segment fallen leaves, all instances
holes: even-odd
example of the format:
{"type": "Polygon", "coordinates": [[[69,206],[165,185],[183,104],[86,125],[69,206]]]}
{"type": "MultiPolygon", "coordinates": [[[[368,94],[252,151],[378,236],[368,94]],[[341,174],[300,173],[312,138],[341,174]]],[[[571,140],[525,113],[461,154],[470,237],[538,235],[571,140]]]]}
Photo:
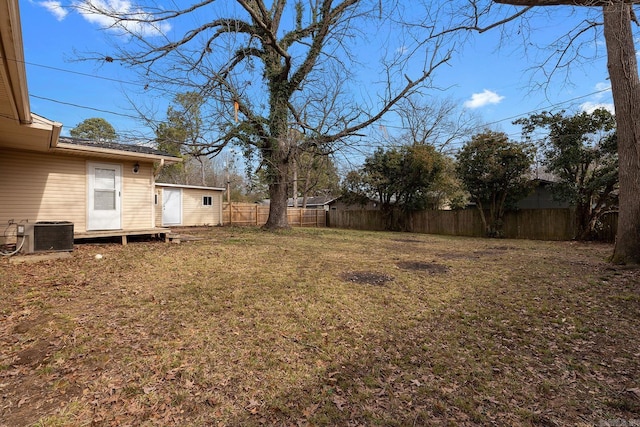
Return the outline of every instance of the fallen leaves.
{"type": "Polygon", "coordinates": [[[336,394],[332,397],[331,401],[334,403],[338,410],[343,411],[347,405],[347,401],[343,396],[336,394]]]}
{"type": "Polygon", "coordinates": [[[28,267],[0,265],[0,285],[5,297],[0,303],[0,418],[9,425],[47,424],[54,425],[352,425],[575,425],[586,420],[595,424],[606,414],[630,420],[640,407],[638,348],[640,325],[637,304],[640,286],[634,272],[602,269],[605,248],[544,242],[509,241],[504,247],[492,247],[493,241],[416,236],[411,245],[393,245],[396,234],[325,230],[295,230],[283,237],[250,230],[209,230],[214,239],[175,246],[147,243],[79,248],[70,260],[28,267]],[[348,267],[352,284],[360,279],[377,287],[345,285],[343,273],[348,267]],[[98,250],[105,256],[98,264],[92,257],[98,250]],[[229,232],[242,237],[227,243],[229,232]],[[271,249],[286,246],[288,255],[271,249]]]}

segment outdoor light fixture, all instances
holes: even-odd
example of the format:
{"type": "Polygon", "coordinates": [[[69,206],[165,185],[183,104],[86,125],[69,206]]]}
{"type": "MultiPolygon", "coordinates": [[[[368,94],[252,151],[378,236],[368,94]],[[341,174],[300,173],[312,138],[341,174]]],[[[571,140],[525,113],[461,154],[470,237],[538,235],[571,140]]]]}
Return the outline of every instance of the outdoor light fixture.
{"type": "Polygon", "coordinates": [[[137,174],[139,171],[140,166],[139,163],[136,163],[133,167],[132,171],[133,171],[134,174],[137,174]]]}

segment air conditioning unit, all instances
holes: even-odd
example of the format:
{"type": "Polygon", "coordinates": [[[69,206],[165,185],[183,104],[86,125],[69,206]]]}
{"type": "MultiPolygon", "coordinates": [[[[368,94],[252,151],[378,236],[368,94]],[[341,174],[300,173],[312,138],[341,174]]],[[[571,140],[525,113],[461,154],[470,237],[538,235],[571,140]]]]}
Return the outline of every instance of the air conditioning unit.
{"type": "Polygon", "coordinates": [[[40,222],[24,224],[24,236],[25,240],[21,252],[26,253],[61,251],[73,251],[74,238],[73,223],[66,221],[40,221],[40,222]]]}

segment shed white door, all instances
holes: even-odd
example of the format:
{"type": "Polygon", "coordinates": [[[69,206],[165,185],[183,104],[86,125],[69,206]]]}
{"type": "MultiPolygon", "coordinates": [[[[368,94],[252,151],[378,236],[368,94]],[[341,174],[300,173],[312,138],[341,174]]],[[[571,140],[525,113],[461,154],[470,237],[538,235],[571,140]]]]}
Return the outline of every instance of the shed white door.
{"type": "Polygon", "coordinates": [[[162,225],[180,225],[182,221],[182,190],[173,188],[163,188],[162,203],[162,225]]]}
{"type": "Polygon", "coordinates": [[[88,163],[88,207],[87,230],[109,230],[121,228],[121,178],[122,170],[121,165],[116,164],[96,163],[88,163]]]}

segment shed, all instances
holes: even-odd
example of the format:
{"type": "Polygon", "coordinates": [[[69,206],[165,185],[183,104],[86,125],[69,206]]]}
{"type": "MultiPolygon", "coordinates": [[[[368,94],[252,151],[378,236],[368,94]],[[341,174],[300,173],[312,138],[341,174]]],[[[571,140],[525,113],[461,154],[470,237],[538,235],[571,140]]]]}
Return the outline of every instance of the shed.
{"type": "Polygon", "coordinates": [[[178,226],[210,226],[223,224],[223,196],[224,188],[163,183],[155,183],[155,200],[156,210],[155,223],[157,227],[178,226]]]}

